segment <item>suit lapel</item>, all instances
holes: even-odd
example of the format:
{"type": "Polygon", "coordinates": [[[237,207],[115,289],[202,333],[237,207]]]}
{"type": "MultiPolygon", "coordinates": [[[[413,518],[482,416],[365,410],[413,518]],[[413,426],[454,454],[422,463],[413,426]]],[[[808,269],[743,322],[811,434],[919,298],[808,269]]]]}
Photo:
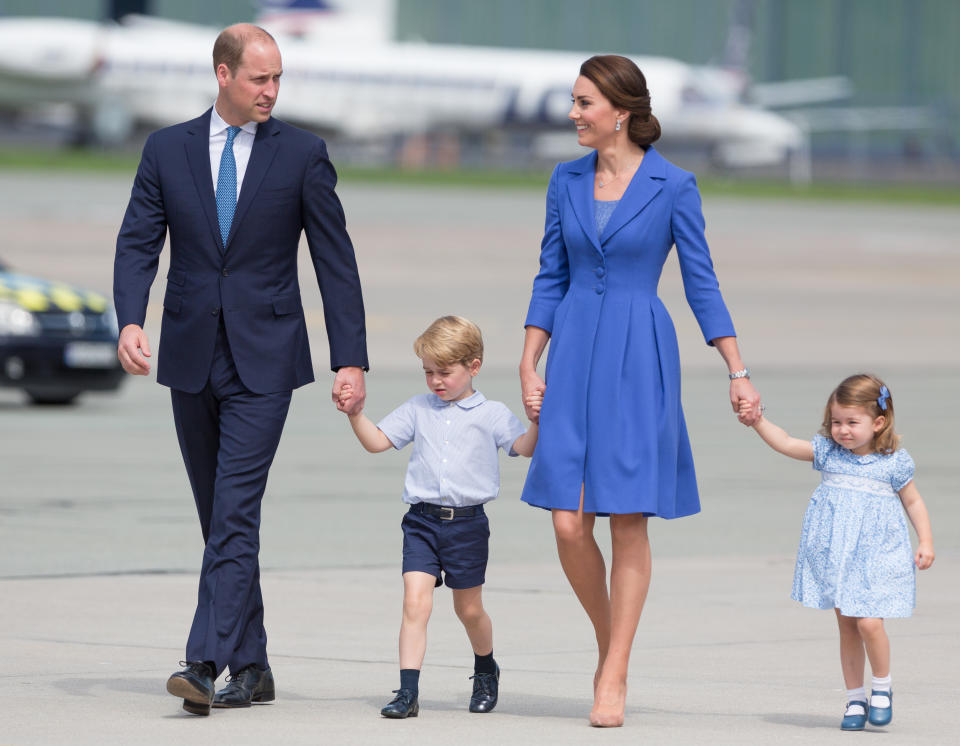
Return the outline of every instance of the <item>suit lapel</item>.
{"type": "Polygon", "coordinates": [[[646,207],[649,202],[662,190],[662,181],[666,175],[663,158],[650,146],[641,163],[604,229],[601,243],[605,243],[621,228],[629,222],[646,207]]]}
{"type": "Polygon", "coordinates": [[[230,232],[227,239],[228,248],[244,216],[255,197],[260,185],[276,154],[277,144],[276,136],[280,130],[275,126],[275,122],[272,118],[258,125],[251,153],[244,176],[230,232]]]}
{"type": "Polygon", "coordinates": [[[185,145],[188,163],[200,200],[205,215],[207,219],[217,245],[221,247],[222,239],[219,228],[211,170],[209,146],[209,133],[211,109],[200,117],[192,121],[187,131],[188,137],[185,145]]]}
{"type": "Polygon", "coordinates": [[[568,172],[567,192],[574,212],[583,231],[598,252],[602,251],[596,228],[595,212],[593,203],[594,195],[594,180],[597,154],[594,152],[576,162],[568,172]]]}

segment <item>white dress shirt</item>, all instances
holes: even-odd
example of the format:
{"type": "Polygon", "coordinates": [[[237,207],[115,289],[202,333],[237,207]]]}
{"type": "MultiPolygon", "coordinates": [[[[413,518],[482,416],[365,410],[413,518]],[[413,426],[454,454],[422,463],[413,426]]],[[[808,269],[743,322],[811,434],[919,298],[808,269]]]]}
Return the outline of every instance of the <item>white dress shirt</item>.
{"type": "MultiPolygon", "coordinates": [[[[241,126],[241,130],[234,138],[233,148],[237,174],[237,194],[238,200],[257,129],[257,122],[250,121],[241,126]]],[[[209,150],[214,193],[216,193],[220,162],[227,135],[227,124],[220,116],[214,106],[211,113],[210,125],[209,150]]]]}

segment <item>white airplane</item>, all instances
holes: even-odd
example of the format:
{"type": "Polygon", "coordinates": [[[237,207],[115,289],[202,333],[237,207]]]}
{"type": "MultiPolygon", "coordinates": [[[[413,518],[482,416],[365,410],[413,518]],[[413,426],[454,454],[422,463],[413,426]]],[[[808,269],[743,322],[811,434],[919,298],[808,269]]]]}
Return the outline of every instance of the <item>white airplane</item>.
{"type": "MultiPolygon", "coordinates": [[[[276,116],[315,130],[359,141],[440,131],[484,133],[502,127],[545,131],[568,126],[571,87],[586,53],[474,47],[392,41],[393,0],[345,0],[334,10],[326,2],[269,2],[258,22],[276,35],[283,55],[284,72],[276,116]],[[302,11],[306,4],[321,12],[302,11]]],[[[121,24],[50,18],[0,18],[0,100],[6,108],[67,107],[80,127],[100,143],[116,143],[127,139],[135,126],[157,127],[182,121],[209,107],[216,94],[210,51],[218,29],[140,16],[128,16],[121,24]]],[[[772,110],[739,102],[745,90],[743,77],[720,68],[696,67],[671,58],[635,56],[635,60],[647,78],[654,112],[663,126],[665,143],[696,143],[708,148],[717,162],[729,166],[776,164],[807,157],[807,136],[799,126],[772,110]]],[[[551,139],[545,136],[534,143],[549,158],[551,139]]]]}

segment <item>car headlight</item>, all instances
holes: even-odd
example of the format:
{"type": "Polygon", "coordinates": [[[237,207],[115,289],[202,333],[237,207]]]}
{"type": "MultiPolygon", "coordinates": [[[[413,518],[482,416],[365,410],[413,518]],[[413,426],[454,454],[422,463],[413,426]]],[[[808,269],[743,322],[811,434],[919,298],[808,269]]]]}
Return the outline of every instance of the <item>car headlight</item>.
{"type": "Polygon", "coordinates": [[[19,336],[35,336],[41,334],[41,325],[34,314],[18,305],[7,301],[0,301],[0,335],[19,336]]]}

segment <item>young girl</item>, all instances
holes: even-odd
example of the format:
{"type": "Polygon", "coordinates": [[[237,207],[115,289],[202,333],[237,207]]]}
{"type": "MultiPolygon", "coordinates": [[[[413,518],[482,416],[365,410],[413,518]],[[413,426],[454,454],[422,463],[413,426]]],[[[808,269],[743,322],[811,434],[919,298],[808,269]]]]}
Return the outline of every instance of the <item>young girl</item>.
{"type": "MultiPolygon", "coordinates": [[[[809,461],[823,475],[805,513],[791,597],[809,608],[834,609],[838,621],[841,645],[841,664],[849,701],[840,727],[845,730],[863,730],[867,721],[876,726],[887,725],[893,717],[889,642],[882,622],[885,617],[910,617],[915,604],[915,566],[923,570],[935,560],[929,514],[913,480],[914,463],[895,434],[893,401],[887,387],[873,375],[859,374],[847,378],[829,395],[821,432],[809,442],[792,437],[762,416],[753,426],[762,439],[775,450],[795,459],[809,461]],[[865,651],[873,672],[872,693],[868,706],[864,683],[865,651]],[[901,502],[918,536],[919,546],[913,555],[901,502]]],[[[740,420],[748,420],[755,412],[744,402],[740,409],[740,420]]]]}

